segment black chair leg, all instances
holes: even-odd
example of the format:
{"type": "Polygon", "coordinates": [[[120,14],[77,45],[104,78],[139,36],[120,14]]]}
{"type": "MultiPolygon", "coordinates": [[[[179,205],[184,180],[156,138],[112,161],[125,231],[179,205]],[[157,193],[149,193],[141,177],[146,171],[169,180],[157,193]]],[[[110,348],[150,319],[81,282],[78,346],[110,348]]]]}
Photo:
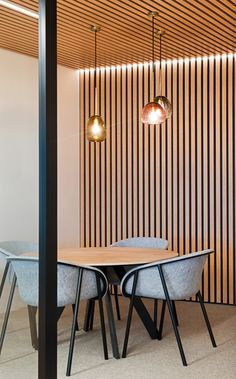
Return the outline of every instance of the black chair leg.
{"type": "Polygon", "coordinates": [[[197,296],[199,300],[202,311],[204,318],[208,331],[213,347],[217,347],[216,343],[212,330],[208,316],[206,310],[200,291],[197,294],[197,296]]]}
{"type": "Polygon", "coordinates": [[[166,305],[166,301],[164,300],[163,299],[162,308],[160,321],[159,330],[159,338],[161,341],[162,337],[163,329],[164,321],[165,313],[166,305]]]}
{"type": "Polygon", "coordinates": [[[124,343],[123,345],[122,358],[125,358],[127,353],[127,349],[129,336],[131,323],[133,310],[134,300],[131,296],[130,301],[129,310],[128,315],[126,328],[125,335],[124,343]]]}
{"type": "Polygon", "coordinates": [[[103,347],[104,355],[104,359],[107,360],[108,360],[108,351],[107,344],[106,333],[104,317],[103,302],[102,303],[101,290],[100,279],[97,274],[96,276],[97,288],[98,294],[98,298],[99,308],[100,318],[101,328],[103,347]]]}
{"type": "Polygon", "coordinates": [[[4,286],[8,271],[10,263],[8,260],[5,266],[1,282],[0,287],[0,298],[1,298],[4,286]]]}
{"type": "Polygon", "coordinates": [[[158,308],[158,300],[156,299],[154,299],[154,305],[153,318],[155,327],[157,330],[157,324],[158,308]]]}
{"type": "Polygon", "coordinates": [[[90,327],[91,313],[92,308],[92,304],[93,300],[92,301],[91,299],[87,301],[86,308],[84,323],[83,330],[84,328],[84,331],[88,332],[90,327]]]}
{"type": "Polygon", "coordinates": [[[74,312],[72,325],[71,332],[70,344],[69,349],[67,365],[66,376],[70,376],[71,372],[72,361],[73,355],[75,338],[76,328],[76,324],[78,315],[80,298],[81,288],[83,273],[83,269],[80,269],[79,271],[79,275],[77,284],[76,295],[75,308],[74,312]]]}
{"type": "Polygon", "coordinates": [[[175,302],[176,301],[172,300],[172,304],[174,315],[176,321],[176,325],[179,326],[179,321],[178,320],[176,308],[175,302]]]}
{"type": "Polygon", "coordinates": [[[30,331],[32,347],[36,350],[38,350],[38,339],[37,326],[36,319],[37,307],[28,305],[27,307],[28,311],[29,321],[30,327],[30,331]]]}
{"type": "MultiPolygon", "coordinates": [[[[79,331],[78,319],[77,321],[76,319],[76,331],[79,331]]],[[[75,304],[72,304],[72,305],[73,315],[75,311],[75,304]]]]}
{"type": "Polygon", "coordinates": [[[117,285],[115,285],[113,286],[114,290],[115,303],[116,307],[117,319],[120,320],[121,320],[120,313],[119,301],[118,296],[118,290],[117,285]]]}
{"type": "Polygon", "coordinates": [[[95,301],[93,300],[92,299],[91,308],[89,320],[89,330],[93,330],[94,312],[95,314],[95,301]]]}
{"type": "Polygon", "coordinates": [[[175,314],[174,313],[172,304],[170,299],[164,276],[161,265],[158,265],[158,268],[162,284],[165,295],[168,308],[170,314],[171,320],[176,338],[176,339],[181,357],[183,365],[187,367],[187,363],[183,348],[179,333],[178,328],[176,322],[175,314]]]}
{"type": "Polygon", "coordinates": [[[0,355],[1,353],[3,344],[5,336],[8,323],[9,317],[10,312],[13,298],[16,285],[16,278],[15,273],[12,280],[12,283],[11,288],[9,296],[6,310],[2,327],[0,338],[0,355]]]}
{"type": "Polygon", "coordinates": [[[122,358],[125,358],[127,353],[127,349],[129,336],[131,323],[133,310],[134,304],[135,293],[137,284],[138,276],[138,272],[136,271],[134,275],[134,279],[132,289],[132,295],[130,299],[130,302],[128,315],[124,341],[122,354],[122,358]]]}

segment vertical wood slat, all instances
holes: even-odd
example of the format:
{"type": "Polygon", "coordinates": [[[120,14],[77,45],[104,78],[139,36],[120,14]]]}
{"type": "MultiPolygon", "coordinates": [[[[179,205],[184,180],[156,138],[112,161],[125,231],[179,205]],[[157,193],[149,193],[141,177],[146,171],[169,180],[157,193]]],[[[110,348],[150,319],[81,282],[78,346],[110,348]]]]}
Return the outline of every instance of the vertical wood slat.
{"type": "MultiPolygon", "coordinates": [[[[81,182],[81,244],[88,246],[94,244],[98,246],[105,246],[117,240],[133,236],[155,236],[169,239],[169,248],[183,254],[212,247],[217,254],[211,256],[205,270],[202,285],[205,301],[229,304],[235,304],[236,299],[235,286],[236,273],[235,260],[236,223],[235,204],[236,193],[235,176],[235,150],[236,142],[235,123],[236,93],[235,84],[236,60],[234,56],[223,56],[162,63],[162,93],[172,100],[173,116],[164,124],[156,127],[143,125],[140,120],[140,113],[143,105],[153,97],[150,84],[150,65],[145,65],[100,69],[98,73],[101,94],[99,110],[106,121],[107,131],[107,140],[100,145],[92,146],[85,140],[85,134],[82,134],[81,145],[81,182]]],[[[81,71],[80,83],[81,128],[83,128],[89,115],[93,109],[93,75],[87,71],[81,71]]],[[[159,78],[159,65],[156,65],[156,74],[159,78]]]]}
{"type": "Polygon", "coordinates": [[[117,229],[116,225],[117,215],[117,210],[116,206],[117,202],[117,126],[116,115],[117,111],[116,96],[116,82],[115,71],[113,68],[111,71],[111,108],[110,106],[111,111],[110,118],[111,122],[110,129],[112,131],[111,140],[111,180],[112,184],[111,199],[111,211],[112,215],[111,220],[112,225],[111,232],[111,243],[117,241],[117,229]]]}
{"type": "MultiPolygon", "coordinates": [[[[85,138],[85,153],[84,157],[85,167],[85,174],[84,178],[85,190],[85,215],[84,213],[85,221],[84,219],[85,227],[85,238],[84,245],[86,246],[90,246],[90,234],[91,230],[90,219],[90,208],[91,206],[89,193],[90,195],[90,183],[89,179],[90,171],[90,163],[89,150],[90,146],[87,140],[85,138]]],[[[87,101],[88,97],[90,100],[90,93],[89,89],[90,83],[90,78],[89,71],[85,71],[85,97],[84,101],[85,105],[85,123],[84,127],[86,127],[86,122],[90,116],[90,102],[87,101]]]]}
{"type": "Polygon", "coordinates": [[[85,197],[85,162],[84,158],[85,154],[85,144],[84,131],[85,109],[85,98],[84,94],[85,88],[85,73],[84,71],[80,73],[79,87],[80,91],[80,111],[79,115],[80,123],[80,128],[79,137],[81,141],[80,146],[80,178],[82,179],[80,182],[80,236],[80,240],[81,246],[84,246],[86,229],[85,226],[85,201],[84,203],[85,197]]]}
{"type": "MultiPolygon", "coordinates": [[[[144,166],[143,155],[144,148],[143,145],[143,138],[144,130],[141,122],[140,117],[138,117],[139,121],[138,134],[139,132],[139,158],[138,162],[139,172],[139,199],[138,197],[139,205],[139,223],[138,221],[139,226],[138,231],[139,229],[139,236],[143,236],[144,226],[143,214],[144,204],[143,200],[144,198],[144,192],[143,194],[144,189],[143,164],[144,166]]],[[[138,75],[139,83],[138,93],[139,105],[138,114],[140,115],[142,108],[144,104],[144,100],[143,81],[144,66],[143,65],[139,65],[138,75]]]]}
{"type": "Polygon", "coordinates": [[[233,140],[234,136],[233,129],[234,131],[233,118],[233,58],[229,56],[228,61],[228,79],[226,85],[227,90],[228,88],[228,102],[227,106],[228,118],[228,142],[227,140],[228,148],[228,165],[227,169],[228,183],[228,201],[229,205],[228,222],[229,227],[228,234],[229,241],[228,248],[228,276],[229,294],[229,298],[228,300],[231,305],[234,301],[234,295],[232,289],[234,285],[234,269],[233,254],[231,254],[234,248],[234,233],[235,235],[234,226],[234,215],[233,208],[232,204],[234,203],[234,190],[233,185],[234,181],[233,176],[233,168],[234,156],[235,152],[233,150],[234,145],[233,140]]]}
{"type": "Polygon", "coordinates": [[[117,157],[116,155],[117,163],[117,240],[121,240],[122,238],[122,93],[121,78],[122,80],[121,71],[121,67],[117,68],[117,105],[116,103],[117,111],[117,151],[117,157]]]}
{"type": "MultiPolygon", "coordinates": [[[[96,244],[96,238],[95,240],[96,232],[96,226],[95,213],[96,215],[95,205],[96,199],[95,201],[96,190],[95,173],[96,175],[95,167],[96,163],[95,162],[95,152],[96,144],[94,143],[88,143],[89,145],[89,154],[90,168],[88,173],[89,175],[90,190],[89,188],[90,197],[89,195],[90,211],[90,244],[93,248],[96,244]]],[[[90,71],[90,116],[94,115],[95,113],[94,92],[94,71],[90,71]]]]}
{"type": "Polygon", "coordinates": [[[138,122],[139,114],[137,111],[138,98],[137,97],[138,86],[137,79],[138,72],[137,71],[137,65],[133,66],[132,81],[132,115],[133,113],[132,122],[132,130],[131,141],[133,152],[132,158],[133,172],[133,194],[131,199],[132,203],[133,211],[133,236],[138,236],[138,209],[139,205],[138,200],[138,135],[139,131],[138,122]]]}
{"type": "MultiPolygon", "coordinates": [[[[104,141],[101,145],[101,187],[100,185],[101,193],[101,229],[100,233],[101,239],[101,246],[106,246],[106,170],[105,162],[106,158],[106,145],[104,141]]],[[[105,119],[105,113],[106,105],[105,98],[106,100],[105,73],[105,69],[101,69],[100,71],[101,81],[101,95],[100,100],[101,110],[101,114],[103,118],[104,121],[105,119]]]]}
{"type": "MultiPolygon", "coordinates": [[[[210,70],[209,75],[210,73],[209,84],[209,130],[210,128],[209,135],[209,150],[210,158],[209,167],[210,171],[208,174],[210,177],[210,186],[209,190],[210,194],[210,204],[209,202],[210,218],[209,216],[210,230],[209,232],[210,236],[210,244],[215,250],[215,188],[214,178],[215,154],[215,133],[214,110],[214,96],[215,92],[214,87],[214,70],[215,72],[214,59],[209,59],[210,70]]],[[[210,256],[210,278],[209,285],[211,289],[210,294],[210,301],[214,302],[216,301],[215,296],[215,255],[210,256]]]]}
{"type": "MultiPolygon", "coordinates": [[[[207,249],[209,245],[209,212],[209,190],[210,192],[209,183],[209,121],[209,107],[208,109],[209,101],[209,84],[208,67],[209,63],[208,59],[203,58],[203,62],[202,83],[202,101],[203,107],[202,112],[203,142],[202,147],[203,151],[202,155],[203,163],[201,175],[203,176],[204,180],[203,191],[202,195],[204,200],[203,211],[203,248],[207,249]]],[[[204,298],[209,301],[209,287],[208,289],[209,273],[210,268],[209,265],[209,260],[206,263],[206,268],[204,271],[204,289],[203,287],[204,294],[204,298]]]]}
{"type": "MultiPolygon", "coordinates": [[[[101,151],[101,144],[96,144],[95,147],[95,173],[94,171],[95,179],[96,192],[95,195],[95,205],[96,209],[95,218],[96,228],[95,230],[96,246],[100,246],[101,244],[101,191],[101,161],[100,157],[101,151]]],[[[101,87],[100,72],[97,68],[96,73],[96,83],[99,99],[101,95],[101,87]]],[[[101,113],[101,101],[100,104],[98,112],[101,113]]],[[[95,114],[95,110],[94,108],[94,112],[95,114]]],[[[95,104],[94,107],[95,109],[95,104]]]]}

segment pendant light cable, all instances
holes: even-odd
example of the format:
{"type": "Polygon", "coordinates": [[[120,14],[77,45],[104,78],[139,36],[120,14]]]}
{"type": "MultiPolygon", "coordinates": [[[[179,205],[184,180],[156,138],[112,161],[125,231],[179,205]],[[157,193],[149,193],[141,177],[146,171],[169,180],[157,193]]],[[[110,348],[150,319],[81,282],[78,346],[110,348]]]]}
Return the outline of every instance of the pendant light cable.
{"type": "Polygon", "coordinates": [[[162,80],[161,71],[162,67],[161,69],[162,53],[162,35],[163,35],[161,31],[160,32],[160,57],[159,72],[159,91],[161,96],[162,90],[162,80]]]}
{"type": "Polygon", "coordinates": [[[86,129],[86,133],[87,139],[91,142],[101,142],[105,140],[106,138],[106,129],[105,124],[102,118],[99,114],[99,102],[97,84],[97,34],[101,29],[100,27],[96,25],[92,25],[90,28],[91,31],[94,32],[94,63],[95,67],[94,72],[94,114],[88,119],[86,129]]]}
{"type": "Polygon", "coordinates": [[[152,69],[153,81],[152,79],[153,87],[153,96],[155,93],[155,87],[156,83],[155,72],[155,67],[154,63],[155,55],[155,16],[153,13],[152,18],[152,69]]]}
{"type": "Polygon", "coordinates": [[[94,52],[95,54],[95,71],[94,78],[95,86],[95,90],[97,87],[96,78],[97,74],[96,76],[97,62],[97,30],[95,30],[95,48],[94,52]]]}
{"type": "Polygon", "coordinates": [[[94,33],[94,55],[95,59],[94,63],[95,65],[94,78],[94,90],[95,110],[95,114],[98,114],[98,102],[97,85],[97,32],[99,32],[101,28],[99,26],[95,25],[91,27],[91,29],[94,33]]]}
{"type": "Polygon", "coordinates": [[[149,90],[150,88],[149,94],[154,100],[148,102],[142,109],[141,116],[141,120],[144,124],[155,125],[159,124],[164,122],[166,118],[166,113],[164,109],[163,109],[161,105],[154,101],[155,97],[156,86],[156,82],[155,55],[155,17],[159,14],[155,11],[148,12],[148,16],[151,20],[152,30],[152,51],[151,49],[152,57],[152,61],[150,65],[150,81],[149,90]]]}

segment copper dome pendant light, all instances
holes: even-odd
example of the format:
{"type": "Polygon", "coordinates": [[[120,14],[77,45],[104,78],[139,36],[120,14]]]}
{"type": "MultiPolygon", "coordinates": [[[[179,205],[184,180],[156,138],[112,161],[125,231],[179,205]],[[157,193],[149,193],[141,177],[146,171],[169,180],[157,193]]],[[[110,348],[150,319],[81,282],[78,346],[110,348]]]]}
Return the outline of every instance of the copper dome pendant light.
{"type": "MultiPolygon", "coordinates": [[[[158,104],[165,110],[166,114],[166,119],[170,118],[172,113],[172,108],[171,104],[169,100],[166,96],[159,95],[154,98],[154,102],[158,104]]],[[[161,69],[162,51],[161,46],[162,38],[165,34],[166,33],[162,30],[158,30],[157,33],[157,34],[160,38],[160,57],[159,76],[159,89],[160,95],[162,92],[162,80],[161,69]]]]}
{"type": "Polygon", "coordinates": [[[87,139],[91,142],[101,142],[105,140],[106,138],[106,131],[105,124],[102,118],[98,113],[98,94],[96,81],[97,77],[96,73],[97,69],[97,34],[101,29],[98,25],[94,25],[90,28],[93,33],[94,31],[95,39],[95,68],[94,77],[95,89],[94,87],[95,93],[95,114],[90,117],[87,122],[86,131],[86,135],[87,139]]]}
{"type": "MultiPolygon", "coordinates": [[[[158,103],[159,102],[153,100],[153,101],[147,103],[143,108],[141,114],[141,120],[143,123],[152,125],[159,124],[165,122],[166,118],[166,112],[162,105],[158,103]]],[[[155,74],[154,59],[155,58],[154,53],[155,53],[154,48],[154,39],[155,17],[158,13],[154,11],[149,11],[148,15],[152,20],[152,68],[150,74],[151,74],[150,83],[153,89],[153,95],[155,91],[154,78],[155,74]]]]}

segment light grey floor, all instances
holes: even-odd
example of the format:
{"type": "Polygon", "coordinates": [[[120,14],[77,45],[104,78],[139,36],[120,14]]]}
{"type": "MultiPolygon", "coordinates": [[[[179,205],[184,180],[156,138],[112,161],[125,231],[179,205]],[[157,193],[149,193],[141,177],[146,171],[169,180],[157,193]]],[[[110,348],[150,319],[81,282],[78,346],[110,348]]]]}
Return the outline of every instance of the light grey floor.
{"type": "MultiPolygon", "coordinates": [[[[72,371],[72,378],[89,379],[111,378],[116,379],[141,379],[156,378],[165,379],[184,378],[209,379],[214,378],[225,379],[236,378],[236,307],[217,305],[206,305],[212,325],[218,347],[213,349],[202,318],[199,305],[187,302],[178,302],[177,308],[180,324],[180,331],[189,367],[183,367],[181,362],[172,328],[168,316],[165,323],[163,340],[159,341],[150,339],[136,314],[134,313],[127,358],[118,360],[112,358],[109,336],[108,335],[109,351],[109,361],[103,359],[99,320],[96,313],[94,331],[87,333],[80,331],[77,336],[72,371]]],[[[26,307],[22,305],[17,296],[15,300],[14,307],[10,320],[5,342],[0,360],[0,379],[37,379],[37,353],[31,348],[26,307]]],[[[59,323],[58,328],[58,378],[65,378],[65,370],[67,358],[71,318],[71,311],[68,307],[59,323]]],[[[121,298],[122,316],[122,321],[117,322],[117,327],[120,349],[122,346],[127,309],[127,301],[121,298]]],[[[2,322],[3,314],[3,307],[1,301],[0,316],[0,322],[2,322]]],[[[81,307],[80,324],[82,325],[84,306],[81,307]]],[[[147,306],[152,310],[152,303],[147,301],[147,306]]]]}

